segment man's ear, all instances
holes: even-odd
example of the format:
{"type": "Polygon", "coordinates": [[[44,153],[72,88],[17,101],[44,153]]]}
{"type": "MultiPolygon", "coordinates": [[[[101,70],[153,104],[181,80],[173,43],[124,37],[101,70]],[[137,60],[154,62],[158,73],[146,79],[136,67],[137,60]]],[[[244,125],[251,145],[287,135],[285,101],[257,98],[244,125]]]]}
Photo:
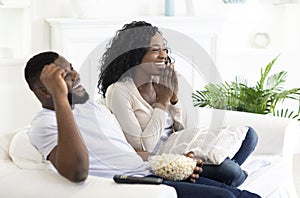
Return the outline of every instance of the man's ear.
{"type": "Polygon", "coordinates": [[[38,98],[42,99],[42,98],[46,99],[50,99],[52,97],[50,93],[47,89],[48,88],[42,87],[40,88],[39,88],[34,91],[38,98]]]}

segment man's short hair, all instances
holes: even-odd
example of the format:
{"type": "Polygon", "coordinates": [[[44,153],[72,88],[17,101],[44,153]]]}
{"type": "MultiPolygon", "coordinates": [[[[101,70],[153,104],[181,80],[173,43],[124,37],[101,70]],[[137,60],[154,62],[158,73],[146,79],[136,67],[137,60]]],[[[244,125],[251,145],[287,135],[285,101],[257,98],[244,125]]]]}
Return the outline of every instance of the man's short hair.
{"type": "Polygon", "coordinates": [[[38,80],[39,79],[41,71],[43,70],[44,66],[53,63],[59,56],[59,54],[55,52],[49,51],[45,52],[43,52],[38,54],[34,56],[27,62],[24,73],[25,73],[25,79],[31,89],[33,90],[33,86],[37,79],[38,80]]]}

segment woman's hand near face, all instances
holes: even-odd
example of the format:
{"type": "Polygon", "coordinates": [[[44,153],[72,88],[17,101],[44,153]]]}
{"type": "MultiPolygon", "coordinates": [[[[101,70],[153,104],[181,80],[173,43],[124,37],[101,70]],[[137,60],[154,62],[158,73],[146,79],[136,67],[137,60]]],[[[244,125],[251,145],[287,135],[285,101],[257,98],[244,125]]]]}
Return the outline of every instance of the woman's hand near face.
{"type": "Polygon", "coordinates": [[[159,82],[153,84],[156,94],[156,102],[159,103],[165,107],[163,108],[166,108],[172,98],[175,87],[174,82],[175,84],[174,76],[175,72],[169,67],[166,67],[163,71],[160,76],[159,82]]]}
{"type": "Polygon", "coordinates": [[[174,87],[173,94],[170,100],[171,104],[174,105],[178,102],[178,80],[177,75],[174,69],[174,65],[172,62],[169,67],[172,69],[173,73],[173,83],[174,87]]]}

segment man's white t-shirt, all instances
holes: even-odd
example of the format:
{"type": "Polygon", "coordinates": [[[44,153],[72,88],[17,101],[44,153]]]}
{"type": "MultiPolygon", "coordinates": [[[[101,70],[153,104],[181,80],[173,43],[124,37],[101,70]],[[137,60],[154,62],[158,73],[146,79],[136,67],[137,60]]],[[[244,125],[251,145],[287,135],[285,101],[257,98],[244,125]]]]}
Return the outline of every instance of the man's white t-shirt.
{"type": "MultiPolygon", "coordinates": [[[[150,168],[149,163],[145,162],[141,158],[127,141],[116,119],[105,106],[100,106],[90,99],[84,104],[75,105],[73,112],[74,117],[83,139],[84,140],[89,153],[90,166],[89,167],[89,174],[92,175],[110,178],[117,174],[139,175],[144,176],[150,174],[150,168]]],[[[57,136],[58,138],[57,125],[55,111],[44,109],[42,109],[33,120],[31,129],[29,133],[30,142],[43,154],[45,160],[52,150],[57,144],[57,136]]]]}

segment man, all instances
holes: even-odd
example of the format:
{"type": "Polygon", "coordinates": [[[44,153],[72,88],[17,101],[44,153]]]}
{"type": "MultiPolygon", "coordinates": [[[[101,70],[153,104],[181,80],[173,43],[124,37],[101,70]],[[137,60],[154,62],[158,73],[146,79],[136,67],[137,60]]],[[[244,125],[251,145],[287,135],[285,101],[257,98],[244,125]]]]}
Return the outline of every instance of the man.
{"type": "MultiPolygon", "coordinates": [[[[32,57],[27,63],[25,70],[25,78],[29,86],[41,103],[43,108],[32,121],[32,126],[29,136],[31,142],[43,155],[45,159],[50,160],[59,173],[68,179],[74,182],[80,182],[85,180],[89,174],[92,175],[111,178],[115,175],[119,174],[146,176],[151,174],[149,163],[144,161],[127,142],[116,120],[104,106],[99,106],[91,100],[85,90],[80,84],[79,74],[75,71],[70,63],[63,57],[54,52],[43,52],[32,57]]],[[[178,197],[224,197],[228,198],[233,197],[260,197],[247,191],[242,191],[217,182],[202,178],[198,178],[201,171],[201,163],[198,163],[193,174],[190,176],[189,181],[196,183],[164,181],[164,184],[175,187],[178,197]]]]}

